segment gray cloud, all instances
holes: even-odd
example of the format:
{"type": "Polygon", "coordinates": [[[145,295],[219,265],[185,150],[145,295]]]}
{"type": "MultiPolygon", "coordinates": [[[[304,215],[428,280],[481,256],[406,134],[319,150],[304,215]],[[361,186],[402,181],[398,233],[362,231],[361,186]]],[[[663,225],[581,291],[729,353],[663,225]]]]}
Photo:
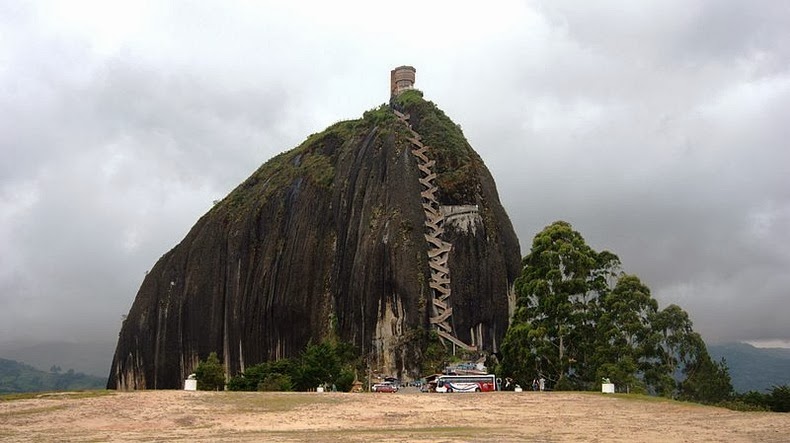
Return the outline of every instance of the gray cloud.
{"type": "Polygon", "coordinates": [[[405,63],[416,65],[418,86],[459,124],[492,171],[526,253],[535,233],[557,218],[571,222],[594,247],[619,253],[626,271],[639,274],[663,305],[676,302],[689,311],[698,329],[710,340],[790,340],[788,296],[790,260],[790,156],[786,118],[790,113],[790,10],[781,2],[742,3],[713,1],[640,3],[598,2],[592,7],[573,2],[554,1],[481,7],[404,4],[406,16],[364,2],[306,7],[267,4],[229,5],[107,6],[64,8],[56,2],[0,6],[0,116],[0,148],[5,160],[0,163],[0,335],[5,338],[113,339],[147,269],[182,237],[200,215],[266,160],[337,120],[353,118],[387,100],[389,68],[405,63]]]}
{"type": "Polygon", "coordinates": [[[523,233],[561,217],[570,221],[596,246],[619,252],[627,271],[639,273],[664,303],[676,302],[691,312],[700,330],[711,339],[729,340],[787,336],[786,274],[788,255],[780,245],[790,241],[787,130],[782,121],[790,105],[790,78],[786,69],[790,58],[780,43],[787,38],[788,10],[751,12],[742,21],[728,4],[692,5],[690,15],[680,7],[669,11],[635,9],[628,11],[566,9],[552,1],[550,23],[557,23],[557,39],[564,40],[565,69],[556,80],[537,69],[523,68],[531,79],[521,113],[523,146],[497,176],[506,201],[509,188],[532,189],[518,201],[508,202],[525,246],[529,246],[523,233]],[[710,28],[728,28],[733,22],[740,38],[717,39],[710,28]]]}

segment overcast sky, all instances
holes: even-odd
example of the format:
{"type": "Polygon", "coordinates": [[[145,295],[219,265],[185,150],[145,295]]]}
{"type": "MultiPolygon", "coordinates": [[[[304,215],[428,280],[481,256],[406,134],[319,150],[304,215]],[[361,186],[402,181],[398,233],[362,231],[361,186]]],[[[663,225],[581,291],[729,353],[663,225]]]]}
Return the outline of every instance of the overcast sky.
{"type": "Polygon", "coordinates": [[[114,340],[147,270],[182,238],[201,215],[265,161],[337,121],[354,118],[389,99],[389,69],[406,63],[417,67],[417,86],[458,124],[489,167],[526,254],[534,234],[558,218],[572,223],[595,249],[608,249],[620,255],[626,272],[638,274],[663,306],[675,302],[689,312],[697,330],[710,342],[741,340],[790,343],[790,1],[563,1],[539,2],[320,2],[285,5],[280,2],[0,2],[0,340],[114,340]]]}

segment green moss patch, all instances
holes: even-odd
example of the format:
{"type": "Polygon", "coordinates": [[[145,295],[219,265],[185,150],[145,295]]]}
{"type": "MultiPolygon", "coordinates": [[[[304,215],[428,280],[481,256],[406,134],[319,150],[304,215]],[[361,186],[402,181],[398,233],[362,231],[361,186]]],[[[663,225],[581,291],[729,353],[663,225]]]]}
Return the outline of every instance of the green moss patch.
{"type": "Polygon", "coordinates": [[[476,204],[477,198],[478,172],[483,162],[467,142],[459,125],[455,124],[448,116],[431,101],[424,100],[419,90],[409,90],[393,99],[393,106],[410,115],[410,122],[414,130],[422,136],[422,142],[431,147],[431,157],[437,161],[434,170],[437,174],[436,184],[439,188],[440,201],[444,204],[476,204]]]}

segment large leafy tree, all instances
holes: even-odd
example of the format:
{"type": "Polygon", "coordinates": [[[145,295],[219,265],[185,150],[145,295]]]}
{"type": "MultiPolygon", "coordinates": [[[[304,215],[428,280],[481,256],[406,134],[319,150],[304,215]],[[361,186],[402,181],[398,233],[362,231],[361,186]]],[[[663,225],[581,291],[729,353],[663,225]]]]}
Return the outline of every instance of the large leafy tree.
{"type": "Polygon", "coordinates": [[[556,388],[593,389],[605,376],[619,386],[657,394],[707,402],[716,402],[728,397],[732,391],[726,364],[711,361],[701,336],[693,330],[688,314],[675,304],[660,310],[648,287],[636,276],[621,273],[619,257],[608,251],[597,252],[587,245],[581,235],[566,222],[558,221],[548,226],[535,236],[530,252],[523,260],[522,274],[516,282],[517,307],[501,348],[502,352],[501,374],[526,382],[536,377],[544,377],[556,383],[556,388]],[[675,379],[681,373],[685,378],[680,384],[675,379]]]}
{"type": "Polygon", "coordinates": [[[685,379],[680,383],[679,390],[680,398],[708,403],[717,403],[726,400],[731,397],[733,390],[728,369],[724,360],[715,363],[708,353],[701,339],[698,341],[699,347],[692,361],[684,369],[685,379]]]}
{"type": "Polygon", "coordinates": [[[676,374],[683,373],[686,367],[692,365],[705,347],[704,343],[699,335],[693,329],[693,325],[686,311],[673,303],[651,317],[651,326],[652,332],[651,341],[655,351],[655,360],[652,368],[646,371],[645,378],[658,394],[665,396],[675,396],[678,392],[678,387],[675,378],[676,374]]]}
{"type": "Polygon", "coordinates": [[[317,344],[309,344],[301,356],[294,372],[293,379],[295,389],[303,391],[313,389],[320,385],[327,384],[334,384],[343,391],[349,390],[354,380],[354,371],[350,363],[356,359],[354,348],[348,344],[331,341],[327,341],[317,344]]]}
{"type": "MultiPolygon", "coordinates": [[[[661,358],[661,363],[667,373],[673,373],[682,372],[686,378],[678,384],[673,384],[672,396],[676,394],[681,398],[709,403],[715,403],[729,398],[732,394],[733,390],[727,366],[724,361],[714,362],[711,358],[702,337],[693,330],[691,321],[686,312],[676,305],[670,305],[658,314],[654,322],[654,327],[660,331],[659,354],[661,358]]],[[[663,394],[667,395],[669,392],[665,390],[663,394]]]]}
{"type": "Polygon", "coordinates": [[[614,289],[601,298],[601,313],[597,324],[595,361],[597,368],[597,378],[608,378],[617,385],[629,387],[637,387],[646,390],[643,374],[651,370],[655,362],[655,349],[650,320],[658,310],[657,301],[651,297],[649,289],[635,275],[624,275],[619,278],[614,289]]]}
{"type": "Polygon", "coordinates": [[[599,253],[588,246],[581,235],[566,222],[558,221],[547,227],[534,238],[531,251],[523,260],[522,276],[516,281],[517,307],[512,324],[503,343],[503,371],[515,374],[524,381],[539,376],[555,381],[568,377],[578,381],[590,379],[591,367],[594,351],[594,344],[589,338],[594,336],[599,309],[598,300],[601,293],[608,290],[608,284],[619,267],[619,259],[613,254],[606,251],[599,253]]]}

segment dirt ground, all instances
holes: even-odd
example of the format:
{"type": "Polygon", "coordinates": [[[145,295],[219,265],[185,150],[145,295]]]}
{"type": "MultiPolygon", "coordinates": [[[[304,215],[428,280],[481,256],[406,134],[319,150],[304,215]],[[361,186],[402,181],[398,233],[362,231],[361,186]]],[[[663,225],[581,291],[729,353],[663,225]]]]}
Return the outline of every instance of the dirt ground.
{"type": "Polygon", "coordinates": [[[0,401],[0,441],[312,441],[454,442],[458,441],[617,442],[651,441],[670,442],[719,442],[790,441],[790,414],[730,411],[726,409],[640,397],[625,397],[591,393],[511,392],[452,394],[421,393],[409,389],[396,393],[260,393],[163,391],[67,393],[42,395],[36,398],[0,401]]]}

